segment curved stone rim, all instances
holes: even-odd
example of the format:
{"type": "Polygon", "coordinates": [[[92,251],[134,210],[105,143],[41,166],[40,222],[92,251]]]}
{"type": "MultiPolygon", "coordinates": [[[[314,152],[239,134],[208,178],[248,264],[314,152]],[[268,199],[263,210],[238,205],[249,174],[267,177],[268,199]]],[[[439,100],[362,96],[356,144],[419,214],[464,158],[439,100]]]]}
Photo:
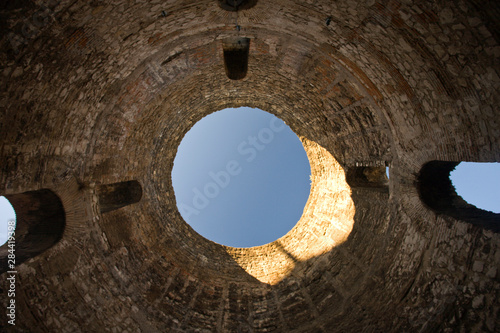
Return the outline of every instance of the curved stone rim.
{"type": "MultiPolygon", "coordinates": [[[[161,160],[163,154],[158,154],[160,166],[169,166],[163,169],[156,167],[150,182],[154,184],[168,184],[164,188],[156,188],[156,194],[161,198],[158,202],[162,211],[168,211],[172,217],[169,221],[159,225],[167,235],[180,235],[174,237],[186,248],[196,249],[196,251],[188,251],[188,256],[194,256],[193,262],[209,260],[215,260],[213,253],[222,251],[227,254],[229,263],[223,260],[219,265],[231,265],[232,260],[249,275],[261,282],[269,284],[276,284],[288,275],[295,267],[298,262],[305,261],[325,253],[346,240],[353,226],[354,220],[354,205],[350,196],[350,188],[346,181],[344,170],[329,152],[318,144],[304,137],[299,137],[307,154],[311,169],[311,189],[302,216],[293,228],[283,236],[272,242],[263,245],[246,248],[232,247],[216,243],[204,237],[194,230],[181,216],[176,205],[175,194],[171,180],[171,172],[176,154],[170,155],[167,160],[161,160]]],[[[182,138],[190,129],[192,124],[182,123],[179,129],[179,133],[173,136],[182,138]]],[[[172,148],[176,152],[180,139],[176,146],[172,148]]],[[[164,142],[160,147],[169,144],[164,142]]],[[[164,134],[162,138],[169,138],[164,134]]]]}

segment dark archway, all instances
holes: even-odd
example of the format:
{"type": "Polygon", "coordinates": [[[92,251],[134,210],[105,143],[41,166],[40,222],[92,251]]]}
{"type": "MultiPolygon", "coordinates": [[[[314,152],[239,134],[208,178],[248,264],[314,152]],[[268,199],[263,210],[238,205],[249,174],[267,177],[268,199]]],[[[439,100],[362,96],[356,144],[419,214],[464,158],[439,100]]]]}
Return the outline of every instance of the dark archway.
{"type": "Polygon", "coordinates": [[[55,245],[62,237],[65,227],[66,222],[65,213],[61,200],[54,192],[48,189],[40,189],[42,190],[30,191],[18,194],[5,195],[12,205],[16,213],[17,221],[14,246],[15,256],[14,262],[9,261],[9,244],[13,242],[8,242],[0,248],[0,273],[13,269],[11,264],[18,265],[40,254],[55,245]]]}

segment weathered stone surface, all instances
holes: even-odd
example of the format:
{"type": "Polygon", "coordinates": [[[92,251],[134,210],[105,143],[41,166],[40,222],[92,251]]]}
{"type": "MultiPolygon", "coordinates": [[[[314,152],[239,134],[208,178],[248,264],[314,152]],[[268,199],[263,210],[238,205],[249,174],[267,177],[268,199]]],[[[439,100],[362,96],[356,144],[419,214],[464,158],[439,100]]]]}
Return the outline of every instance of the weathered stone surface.
{"type": "MultiPolygon", "coordinates": [[[[64,208],[66,223],[61,241],[16,268],[16,327],[7,323],[6,311],[0,311],[0,331],[24,332],[498,332],[499,297],[500,235],[444,210],[438,211],[423,202],[418,184],[422,166],[431,161],[500,162],[500,97],[498,1],[365,1],[259,0],[237,13],[222,9],[217,0],[179,1],[26,1],[5,1],[0,6],[0,195],[14,195],[47,188],[58,196],[64,208]],[[303,216],[294,229],[274,243],[250,249],[227,248],[204,239],[184,222],[177,210],[170,175],[177,147],[190,126],[213,111],[236,106],[258,107],[280,117],[301,137],[311,162],[313,188],[303,216]],[[222,41],[237,37],[249,38],[248,70],[242,80],[230,80],[225,73],[222,41]],[[140,202],[102,213],[99,191],[104,185],[135,181],[142,186],[140,202]],[[381,172],[387,164],[390,168],[390,181],[381,172]]],[[[7,274],[1,275],[0,305],[5,309],[9,300],[7,274]]]]}

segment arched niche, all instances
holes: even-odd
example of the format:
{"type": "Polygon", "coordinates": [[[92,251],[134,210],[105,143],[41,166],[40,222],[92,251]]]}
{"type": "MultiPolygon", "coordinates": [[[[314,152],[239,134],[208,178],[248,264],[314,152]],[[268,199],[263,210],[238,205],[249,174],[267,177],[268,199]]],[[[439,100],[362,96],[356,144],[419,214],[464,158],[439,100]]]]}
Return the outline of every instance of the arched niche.
{"type": "Polygon", "coordinates": [[[139,182],[135,180],[120,182],[111,184],[101,185],[97,187],[97,192],[99,203],[101,213],[106,213],[140,201],[142,197],[142,188],[139,182]]]}

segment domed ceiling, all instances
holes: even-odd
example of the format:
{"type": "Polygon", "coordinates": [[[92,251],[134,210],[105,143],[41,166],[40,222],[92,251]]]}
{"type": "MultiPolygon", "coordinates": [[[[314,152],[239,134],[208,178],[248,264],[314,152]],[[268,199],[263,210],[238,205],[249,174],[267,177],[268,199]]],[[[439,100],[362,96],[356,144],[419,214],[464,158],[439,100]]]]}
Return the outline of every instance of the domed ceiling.
{"type": "Polygon", "coordinates": [[[16,265],[8,267],[8,244],[0,248],[2,307],[0,329],[17,332],[498,332],[500,247],[499,214],[478,210],[458,198],[447,176],[459,161],[500,162],[499,61],[499,5],[493,1],[295,1],[291,0],[51,1],[4,1],[0,6],[1,45],[0,192],[12,202],[19,218],[16,233],[16,265]],[[300,222],[286,235],[270,244],[251,248],[225,247],[201,237],[183,220],[177,209],[170,176],[176,151],[185,133],[202,117],[226,107],[257,107],[280,117],[300,137],[311,163],[311,193],[300,222]],[[14,320],[7,306],[14,300],[14,320]],[[15,277],[15,297],[9,279],[15,277]]]}

